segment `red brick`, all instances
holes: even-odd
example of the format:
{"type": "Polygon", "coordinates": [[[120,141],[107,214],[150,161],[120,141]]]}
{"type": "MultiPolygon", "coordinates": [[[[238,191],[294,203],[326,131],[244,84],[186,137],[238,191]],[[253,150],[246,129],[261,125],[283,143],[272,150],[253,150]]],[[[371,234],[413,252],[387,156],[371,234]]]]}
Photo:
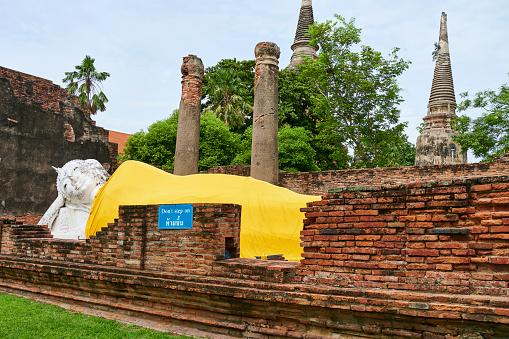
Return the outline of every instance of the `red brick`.
{"type": "Polygon", "coordinates": [[[486,220],[481,220],[481,225],[484,226],[497,226],[502,225],[503,221],[502,219],[490,219],[486,220]]]}
{"type": "Polygon", "coordinates": [[[422,250],[418,249],[412,250],[414,249],[409,249],[405,250],[402,250],[403,254],[405,254],[409,256],[422,256],[427,257],[429,256],[434,257],[439,256],[439,251],[437,250],[422,250]]]}
{"type": "Polygon", "coordinates": [[[408,241],[436,241],[438,240],[438,236],[436,235],[408,235],[408,241]]]}
{"type": "Polygon", "coordinates": [[[490,259],[489,257],[489,262],[493,264],[498,264],[509,265],[509,257],[491,257],[490,259]]]}
{"type": "Polygon", "coordinates": [[[500,198],[494,198],[493,200],[493,204],[498,205],[502,204],[506,205],[509,204],[509,197],[502,197],[500,198]]]}
{"type": "Polygon", "coordinates": [[[440,222],[455,221],[459,220],[458,215],[456,214],[438,214],[440,215],[435,215],[432,217],[432,221],[435,222],[440,222]]]}
{"type": "Polygon", "coordinates": [[[509,226],[494,226],[490,228],[490,231],[493,233],[509,233],[509,226]]]}
{"type": "Polygon", "coordinates": [[[484,191],[488,191],[492,190],[492,185],[490,184],[486,184],[482,185],[477,185],[471,186],[471,191],[473,192],[484,191]]]}

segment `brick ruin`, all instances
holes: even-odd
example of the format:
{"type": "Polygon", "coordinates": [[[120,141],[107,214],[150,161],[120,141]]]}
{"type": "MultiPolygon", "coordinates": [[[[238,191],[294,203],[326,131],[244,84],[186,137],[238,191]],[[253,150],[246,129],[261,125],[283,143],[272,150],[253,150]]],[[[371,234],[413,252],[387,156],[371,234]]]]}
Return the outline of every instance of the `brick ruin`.
{"type": "Polygon", "coordinates": [[[238,254],[241,208],[235,205],[211,204],[194,204],[194,230],[157,230],[158,206],[121,206],[119,219],[86,241],[52,239],[47,228],[22,224],[6,217],[0,223],[0,290],[39,298],[86,312],[124,319],[148,319],[159,328],[165,324],[185,334],[191,327],[203,336],[260,338],[277,337],[313,338],[329,337],[396,338],[506,338],[509,331],[509,179],[506,162],[491,164],[492,175],[474,176],[445,180],[402,182],[383,185],[348,186],[331,189],[321,200],[308,204],[301,239],[304,252],[301,262],[293,262],[234,258],[225,260],[225,251],[238,254]],[[505,167],[505,175],[495,173],[505,167]]]}
{"type": "MultiPolygon", "coordinates": [[[[509,175],[509,154],[497,158],[491,162],[448,165],[410,166],[406,167],[374,168],[353,169],[295,173],[282,171],[279,172],[279,186],[287,188],[298,193],[312,195],[323,195],[333,188],[348,186],[385,185],[391,185],[412,182],[423,182],[441,179],[446,180],[488,176],[509,175]]],[[[229,174],[243,176],[250,176],[250,167],[246,165],[235,165],[233,166],[217,166],[210,169],[206,173],[229,174]]]]}
{"type": "Polygon", "coordinates": [[[416,152],[415,165],[421,166],[426,165],[461,164],[467,163],[467,153],[461,153],[461,146],[457,143],[453,141],[453,135],[460,133],[453,130],[451,126],[451,119],[456,117],[455,111],[456,105],[449,49],[447,26],[447,15],[442,12],[436,64],[428,107],[427,115],[423,119],[424,123],[424,127],[417,139],[416,144],[416,152]]]}
{"type": "Polygon", "coordinates": [[[201,103],[202,87],[202,80],[204,73],[204,66],[201,59],[194,55],[189,55],[183,58],[183,63],[181,67],[182,79],[182,91],[181,100],[179,108],[179,114],[175,155],[175,160],[174,173],[177,175],[186,175],[198,173],[199,152],[200,126],[201,103]]]}
{"type": "Polygon", "coordinates": [[[64,89],[48,80],[5,68],[0,66],[0,215],[22,216],[33,219],[43,214],[57,195],[55,184],[55,172],[51,166],[60,167],[69,160],[95,158],[107,168],[113,168],[116,163],[117,145],[108,142],[108,131],[96,126],[88,114],[80,109],[76,97],[71,95],[64,89]]]}
{"type": "Polygon", "coordinates": [[[293,52],[290,63],[286,68],[287,70],[296,71],[297,67],[296,65],[302,62],[304,56],[314,59],[318,58],[317,57],[318,46],[310,46],[311,37],[306,35],[310,27],[314,22],[314,18],[312,4],[312,0],[302,0],[297,28],[296,30],[294,42],[291,47],[293,52]]]}
{"type": "Polygon", "coordinates": [[[280,49],[274,42],[259,42],[255,48],[256,63],[255,70],[255,81],[253,114],[252,147],[250,173],[253,178],[277,185],[279,179],[278,175],[279,171],[278,166],[278,77],[280,49]]]}
{"type": "MultiPolygon", "coordinates": [[[[119,218],[86,241],[53,239],[47,227],[34,225],[38,218],[25,211],[42,214],[52,201],[31,207],[42,198],[54,197],[54,174],[42,173],[40,168],[76,158],[95,158],[108,163],[116,145],[107,142],[107,131],[100,128],[77,106],[76,98],[49,81],[0,67],[0,118],[8,145],[14,145],[15,156],[0,154],[0,193],[24,191],[23,199],[32,205],[0,198],[5,214],[26,216],[0,218],[0,291],[27,296],[88,313],[134,322],[142,319],[156,328],[206,337],[381,338],[508,338],[509,329],[509,154],[489,163],[347,170],[300,173],[279,172],[279,185],[303,194],[323,195],[322,200],[307,204],[301,234],[302,258],[300,262],[239,258],[241,206],[228,204],[193,204],[193,230],[158,230],[158,205],[119,206],[119,218]],[[25,184],[15,177],[21,167],[35,181],[25,184]]],[[[190,56],[184,59],[182,104],[190,109],[199,108],[203,64],[190,56]]],[[[301,34],[312,13],[311,0],[303,0],[294,47],[309,47],[301,34]]],[[[237,165],[212,168],[207,172],[250,176],[250,167],[237,165]]],[[[441,113],[430,108],[430,122],[436,122],[441,113]]],[[[438,54],[437,68],[444,65],[444,55],[438,54]]],[[[431,94],[443,89],[440,78],[431,94]]],[[[257,70],[257,82],[263,73],[257,70]]]]}

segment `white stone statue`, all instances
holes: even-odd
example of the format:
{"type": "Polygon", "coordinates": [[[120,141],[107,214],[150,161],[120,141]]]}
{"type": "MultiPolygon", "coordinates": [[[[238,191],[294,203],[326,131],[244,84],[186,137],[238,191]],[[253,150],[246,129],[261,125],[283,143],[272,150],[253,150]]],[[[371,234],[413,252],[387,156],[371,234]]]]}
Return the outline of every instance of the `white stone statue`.
{"type": "Polygon", "coordinates": [[[69,239],[85,239],[85,233],[86,223],[89,216],[92,203],[97,192],[107,181],[109,175],[100,163],[94,159],[86,160],[73,160],[68,162],[61,168],[52,167],[58,172],[56,186],[57,186],[58,196],[40,220],[38,225],[48,225],[54,238],[69,239]]]}

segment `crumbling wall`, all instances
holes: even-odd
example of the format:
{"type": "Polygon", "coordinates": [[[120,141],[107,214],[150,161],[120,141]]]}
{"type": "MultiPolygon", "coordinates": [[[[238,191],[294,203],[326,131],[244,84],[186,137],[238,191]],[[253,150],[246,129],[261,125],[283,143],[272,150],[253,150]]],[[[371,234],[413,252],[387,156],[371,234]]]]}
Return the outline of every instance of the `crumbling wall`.
{"type": "Polygon", "coordinates": [[[51,166],[60,167],[70,160],[91,158],[96,159],[109,169],[116,164],[116,152],[114,147],[108,143],[108,131],[96,126],[87,114],[80,109],[75,96],[69,95],[66,90],[48,80],[1,67],[0,69],[0,215],[22,216],[27,215],[42,215],[57,196],[55,185],[56,173],[51,166]]]}
{"type": "Polygon", "coordinates": [[[88,241],[49,239],[47,227],[13,224],[8,220],[0,220],[0,291],[36,297],[86,313],[102,310],[101,315],[135,321],[148,318],[160,329],[170,324],[173,332],[183,333],[183,326],[206,332],[194,336],[262,338],[267,336],[305,338],[346,337],[358,338],[399,337],[432,338],[505,338],[509,330],[509,302],[507,296],[506,218],[509,178],[481,179],[475,182],[432,183],[402,187],[349,189],[330,194],[322,201],[310,204],[303,237],[306,258],[300,263],[250,259],[214,260],[211,265],[198,249],[202,249],[219,259],[224,253],[223,239],[216,242],[207,230],[218,229],[215,238],[221,238],[238,228],[240,206],[218,204],[194,204],[196,233],[177,230],[155,230],[157,206],[121,206],[120,218],[88,241]],[[346,255],[332,259],[309,256],[312,254],[346,255]],[[339,237],[343,232],[354,239],[344,240],[318,237],[339,237]],[[430,234],[439,229],[456,229],[447,233],[430,234]],[[341,225],[339,218],[346,218],[347,211],[352,219],[341,225]],[[171,233],[182,241],[172,241],[171,233]],[[188,243],[183,237],[195,237],[188,243]],[[414,280],[394,281],[403,277],[414,280]],[[316,237],[309,244],[307,237],[316,237]],[[438,287],[433,289],[432,278],[438,287]]]}
{"type": "MultiPolygon", "coordinates": [[[[388,186],[352,187],[338,188],[325,195],[321,201],[308,204],[301,240],[304,250],[303,259],[297,273],[303,281],[314,284],[339,285],[345,288],[372,288],[445,294],[509,296],[509,206],[509,176],[446,180],[388,186]]],[[[440,309],[423,304],[421,313],[440,312],[440,309]]],[[[497,314],[492,304],[488,304],[487,314],[497,314]]]]}
{"type": "Polygon", "coordinates": [[[132,269],[143,269],[164,272],[181,272],[201,274],[211,271],[215,261],[225,259],[225,251],[229,250],[232,259],[239,256],[240,218],[241,206],[226,204],[193,204],[193,229],[158,229],[158,205],[128,206],[120,206],[118,219],[86,240],[53,239],[48,227],[26,224],[7,218],[0,219],[0,253],[29,258],[45,259],[132,269]]]}
{"type": "MultiPolygon", "coordinates": [[[[421,182],[439,179],[447,179],[470,178],[484,176],[509,175],[509,158],[507,155],[496,159],[492,162],[450,165],[412,166],[404,167],[352,169],[296,173],[280,171],[279,178],[279,185],[301,194],[322,195],[334,188],[348,186],[385,185],[414,182],[421,182]]],[[[217,166],[209,169],[207,173],[216,173],[246,176],[250,176],[249,165],[237,165],[235,166],[217,166]]]]}

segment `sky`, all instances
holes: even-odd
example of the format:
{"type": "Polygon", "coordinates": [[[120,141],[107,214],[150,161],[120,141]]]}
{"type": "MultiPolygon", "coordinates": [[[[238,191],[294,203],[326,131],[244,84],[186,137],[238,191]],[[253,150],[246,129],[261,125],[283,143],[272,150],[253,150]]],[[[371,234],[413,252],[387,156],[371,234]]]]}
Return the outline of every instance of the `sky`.
{"type": "MultiPolygon", "coordinates": [[[[233,58],[240,60],[254,59],[254,47],[258,42],[269,41],[277,43],[281,49],[280,68],[286,67],[289,63],[302,0],[144,0],[89,0],[85,1],[57,0],[0,0],[0,66],[48,79],[61,86],[65,73],[72,70],[88,55],[94,58],[97,71],[107,71],[112,75],[103,84],[103,89],[109,100],[106,111],[93,116],[99,127],[126,133],[132,133],[143,130],[156,121],[167,118],[179,105],[181,93],[181,66],[183,57],[191,53],[200,57],[206,67],[212,66],[222,59],[233,58]]],[[[356,26],[362,29],[361,44],[370,46],[388,56],[394,47],[400,48],[398,56],[413,63],[398,80],[402,88],[401,121],[409,122],[406,131],[410,142],[415,143],[418,133],[416,129],[426,114],[435,64],[432,60],[433,43],[438,41],[441,12],[447,13],[450,51],[456,99],[459,104],[459,93],[467,91],[471,93],[487,89],[497,90],[501,84],[509,82],[509,0],[462,1],[444,0],[313,0],[314,21],[334,20],[334,14],[356,19],[356,26]]],[[[472,117],[478,116],[481,111],[467,111],[472,117]]]]}

